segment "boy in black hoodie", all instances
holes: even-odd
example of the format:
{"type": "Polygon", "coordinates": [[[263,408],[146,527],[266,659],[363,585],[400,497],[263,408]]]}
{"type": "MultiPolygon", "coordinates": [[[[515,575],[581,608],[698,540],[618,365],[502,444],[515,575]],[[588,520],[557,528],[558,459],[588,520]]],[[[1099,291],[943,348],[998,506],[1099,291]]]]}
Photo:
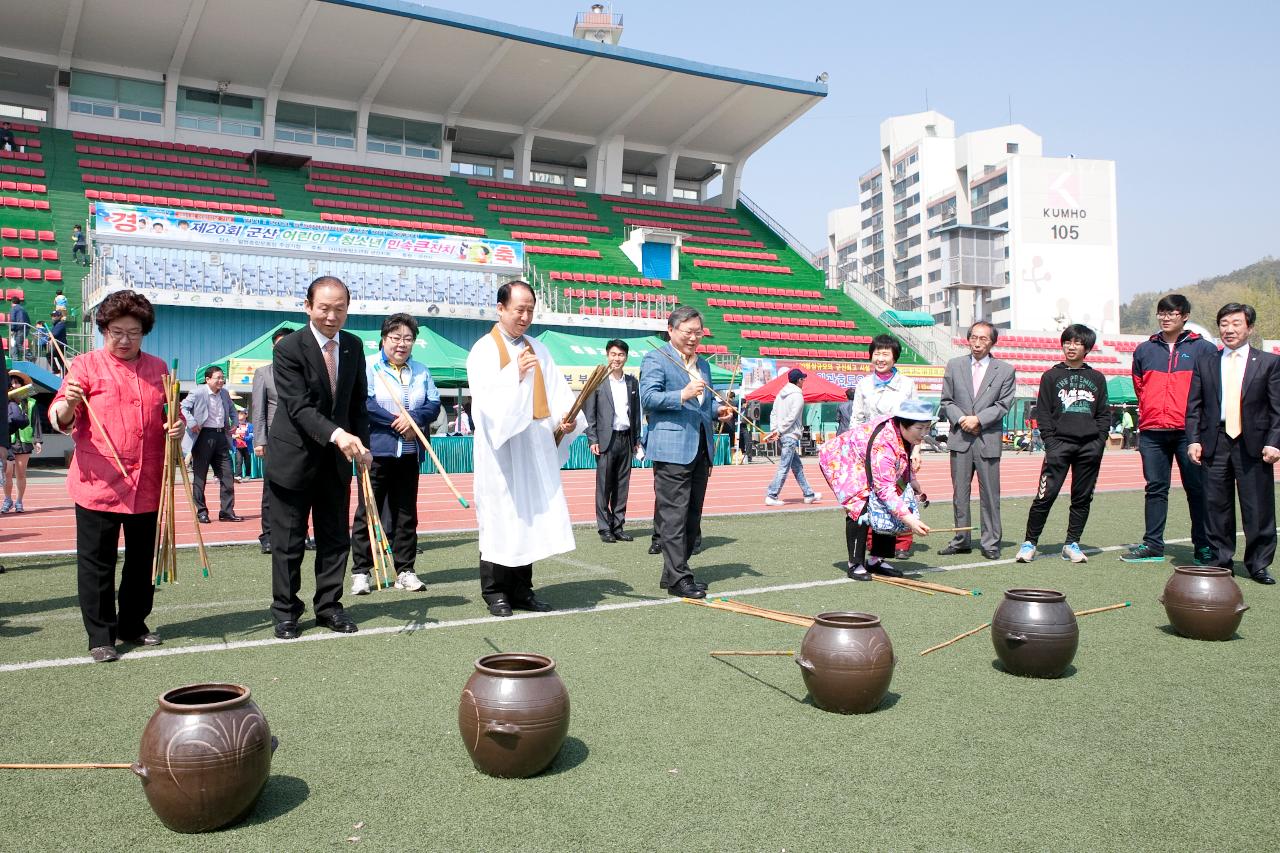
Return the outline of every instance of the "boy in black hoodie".
{"type": "Polygon", "coordinates": [[[1061,333],[1064,360],[1043,374],[1036,405],[1041,435],[1046,449],[1037,494],[1029,512],[1025,539],[1016,556],[1016,562],[1029,563],[1036,555],[1036,544],[1068,471],[1072,473],[1071,502],[1066,541],[1060,556],[1074,563],[1088,562],[1079,544],[1087,519],[1111,421],[1105,377],[1083,361],[1096,342],[1095,332],[1082,324],[1072,324],[1061,333]]]}

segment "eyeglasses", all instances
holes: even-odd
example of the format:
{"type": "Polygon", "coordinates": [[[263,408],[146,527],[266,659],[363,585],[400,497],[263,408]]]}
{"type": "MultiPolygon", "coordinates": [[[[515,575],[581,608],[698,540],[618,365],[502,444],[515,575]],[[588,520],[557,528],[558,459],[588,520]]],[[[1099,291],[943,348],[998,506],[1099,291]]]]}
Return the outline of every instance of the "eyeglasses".
{"type": "Polygon", "coordinates": [[[1161,311],[1156,314],[1157,318],[1162,320],[1167,319],[1176,319],[1183,316],[1182,312],[1176,311],[1161,311]]]}
{"type": "Polygon", "coordinates": [[[991,342],[991,338],[986,336],[974,336],[969,336],[969,340],[976,343],[987,343],[991,342]]]}
{"type": "Polygon", "coordinates": [[[415,336],[401,335],[388,335],[385,339],[395,345],[404,344],[412,344],[415,340],[415,336]]]}
{"type": "Polygon", "coordinates": [[[143,333],[141,329],[129,331],[108,328],[107,331],[112,340],[119,342],[131,341],[135,341],[139,340],[143,337],[143,333]]]}

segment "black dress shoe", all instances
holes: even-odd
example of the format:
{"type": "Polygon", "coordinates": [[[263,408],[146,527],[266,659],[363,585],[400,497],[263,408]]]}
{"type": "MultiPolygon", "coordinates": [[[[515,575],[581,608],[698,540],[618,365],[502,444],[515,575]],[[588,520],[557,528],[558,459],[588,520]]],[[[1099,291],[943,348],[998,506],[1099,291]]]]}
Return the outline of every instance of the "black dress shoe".
{"type": "Polygon", "coordinates": [[[660,545],[651,543],[648,549],[648,554],[653,555],[657,555],[662,553],[660,545]]]}
{"type": "Polygon", "coordinates": [[[608,532],[604,532],[599,534],[600,538],[603,543],[608,543],[612,544],[617,542],[617,538],[613,534],[608,532]]]}
{"type": "Polygon", "coordinates": [[[313,551],[316,550],[316,542],[313,537],[305,539],[304,546],[305,550],[313,551]]]}
{"type": "Polygon", "coordinates": [[[973,549],[969,546],[963,546],[956,543],[952,543],[940,549],[937,553],[943,556],[947,556],[959,554],[970,554],[973,549]]]}
{"type": "Polygon", "coordinates": [[[219,521],[238,522],[243,521],[244,518],[233,513],[220,512],[218,517],[219,521]]]}
{"type": "Polygon", "coordinates": [[[903,572],[895,567],[883,562],[874,562],[867,561],[866,568],[869,573],[887,577],[900,578],[904,577],[903,572]]]}
{"type": "Polygon", "coordinates": [[[981,553],[987,560],[995,560],[1000,559],[1001,553],[999,548],[984,548],[981,553]]]}
{"type": "Polygon", "coordinates": [[[211,523],[209,515],[206,511],[201,511],[197,513],[197,519],[200,523],[205,524],[209,524],[211,523]]]}
{"type": "Polygon", "coordinates": [[[504,597],[497,597],[491,601],[487,602],[488,609],[491,615],[499,617],[509,617],[513,615],[512,607],[508,600],[504,597]]]}
{"type": "Polygon", "coordinates": [[[144,646],[157,646],[163,643],[162,638],[154,632],[149,632],[138,637],[130,639],[125,639],[124,642],[135,645],[144,646]]]}
{"type": "Polygon", "coordinates": [[[342,633],[356,633],[359,628],[343,608],[337,608],[327,614],[317,617],[317,626],[326,627],[335,632],[342,633]]]}
{"type": "Polygon", "coordinates": [[[706,598],[706,594],[705,590],[698,589],[696,585],[687,578],[682,578],[679,582],[668,589],[668,593],[673,596],[691,599],[702,599],[706,598]]]}
{"type": "Polygon", "coordinates": [[[695,580],[693,582],[694,587],[699,590],[705,592],[709,589],[708,584],[695,580]]]}
{"type": "Polygon", "coordinates": [[[1270,575],[1268,571],[1264,570],[1256,574],[1252,574],[1251,577],[1255,582],[1265,585],[1274,585],[1276,582],[1275,578],[1270,575]]]}
{"type": "Polygon", "coordinates": [[[553,610],[553,607],[539,599],[532,592],[524,598],[514,598],[510,600],[510,607],[514,609],[518,609],[535,612],[549,612],[553,610]]]}
{"type": "Polygon", "coordinates": [[[275,624],[274,629],[274,634],[277,639],[295,639],[299,637],[301,632],[296,621],[291,620],[280,622],[275,624]]]}
{"type": "Polygon", "coordinates": [[[263,542],[260,544],[261,554],[272,554],[272,545],[268,542],[263,542]]]}
{"type": "Polygon", "coordinates": [[[614,537],[619,541],[626,542],[634,541],[634,537],[623,531],[620,530],[613,533],[614,537]]]}

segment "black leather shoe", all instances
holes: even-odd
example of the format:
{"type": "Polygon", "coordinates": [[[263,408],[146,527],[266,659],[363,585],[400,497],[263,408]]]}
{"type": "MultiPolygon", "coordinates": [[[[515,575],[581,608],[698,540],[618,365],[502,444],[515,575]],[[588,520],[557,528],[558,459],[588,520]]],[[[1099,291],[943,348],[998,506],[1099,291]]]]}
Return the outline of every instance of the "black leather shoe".
{"type": "Polygon", "coordinates": [[[634,541],[634,537],[623,531],[616,531],[613,535],[618,541],[627,542],[634,541]]]}
{"type": "Polygon", "coordinates": [[[231,513],[226,513],[220,512],[218,517],[219,521],[238,522],[243,521],[244,517],[231,513]]]}
{"type": "Polygon", "coordinates": [[[274,634],[277,639],[295,639],[299,637],[301,633],[297,621],[290,620],[276,623],[274,627],[274,634]]]}
{"type": "Polygon", "coordinates": [[[209,524],[211,523],[209,515],[206,511],[201,511],[197,513],[197,519],[200,523],[205,524],[209,524]]]}
{"type": "Polygon", "coordinates": [[[1001,553],[999,548],[984,548],[981,553],[987,560],[995,560],[1000,559],[1001,553]]]}
{"type": "Polygon", "coordinates": [[[553,610],[553,607],[539,599],[532,592],[528,596],[520,599],[511,599],[510,604],[510,608],[536,612],[549,612],[553,610]]]}
{"type": "Polygon", "coordinates": [[[847,578],[857,581],[872,581],[872,574],[863,567],[864,571],[857,571],[857,567],[849,567],[847,570],[847,578]]]}
{"type": "Polygon", "coordinates": [[[316,542],[314,538],[307,538],[304,543],[305,550],[312,551],[316,550],[316,542]]]}
{"type": "Polygon", "coordinates": [[[119,655],[114,646],[101,646],[90,649],[90,655],[93,661],[97,663],[114,662],[119,660],[119,655]]]}
{"type": "Polygon", "coordinates": [[[317,626],[326,627],[335,632],[342,633],[355,633],[359,628],[343,608],[337,608],[327,614],[317,617],[317,626]]]}
{"type": "Polygon", "coordinates": [[[509,617],[513,615],[512,607],[508,600],[504,597],[498,597],[487,603],[488,609],[491,615],[499,617],[509,617]]]}
{"type": "Polygon", "coordinates": [[[268,542],[262,542],[260,545],[261,553],[265,555],[266,554],[272,554],[272,545],[268,542]]]}
{"type": "Polygon", "coordinates": [[[608,543],[612,544],[617,542],[617,539],[612,533],[607,532],[599,534],[600,538],[603,543],[608,543]]]}
{"type": "Polygon", "coordinates": [[[138,637],[130,639],[125,639],[124,642],[135,645],[144,646],[157,646],[163,643],[162,638],[154,632],[149,632],[138,637]]]}
{"type": "Polygon", "coordinates": [[[679,582],[668,589],[668,593],[673,596],[691,599],[702,599],[706,598],[706,594],[705,590],[698,589],[696,585],[687,578],[682,578],[679,582]]]}
{"type": "Polygon", "coordinates": [[[961,554],[971,554],[972,548],[968,546],[962,546],[956,543],[952,543],[940,549],[937,553],[942,556],[947,556],[961,554]]]}
{"type": "Polygon", "coordinates": [[[648,554],[653,555],[658,555],[662,553],[660,545],[651,543],[648,549],[648,554]]]}
{"type": "Polygon", "coordinates": [[[875,563],[868,561],[866,568],[869,573],[887,577],[900,578],[904,577],[903,572],[895,567],[883,562],[877,562],[875,563]]]}
{"type": "Polygon", "coordinates": [[[705,592],[709,589],[708,584],[695,580],[693,582],[694,587],[699,590],[705,592]]]}
{"type": "Polygon", "coordinates": [[[1265,585],[1274,585],[1276,582],[1275,578],[1270,575],[1268,571],[1264,570],[1259,573],[1251,575],[1251,578],[1256,582],[1265,585]]]}

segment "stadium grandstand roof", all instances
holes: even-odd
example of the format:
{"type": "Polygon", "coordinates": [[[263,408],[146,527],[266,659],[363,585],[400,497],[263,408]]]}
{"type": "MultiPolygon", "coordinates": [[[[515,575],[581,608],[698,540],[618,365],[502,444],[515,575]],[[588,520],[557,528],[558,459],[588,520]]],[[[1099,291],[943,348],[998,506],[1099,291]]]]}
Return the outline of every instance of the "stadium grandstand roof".
{"type": "Polygon", "coordinates": [[[825,84],[736,70],[522,27],[396,0],[0,0],[0,90],[48,101],[52,122],[75,127],[75,116],[62,123],[56,100],[58,71],[85,71],[210,89],[264,99],[269,115],[278,99],[392,115],[438,122],[456,130],[455,150],[477,154],[545,162],[584,165],[594,156],[606,170],[649,174],[667,169],[675,179],[706,180],[723,163],[734,193],[743,161],[827,95],[825,84]]]}

